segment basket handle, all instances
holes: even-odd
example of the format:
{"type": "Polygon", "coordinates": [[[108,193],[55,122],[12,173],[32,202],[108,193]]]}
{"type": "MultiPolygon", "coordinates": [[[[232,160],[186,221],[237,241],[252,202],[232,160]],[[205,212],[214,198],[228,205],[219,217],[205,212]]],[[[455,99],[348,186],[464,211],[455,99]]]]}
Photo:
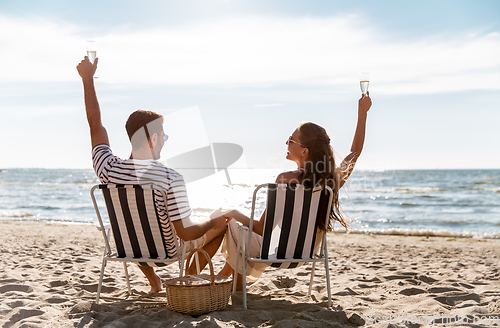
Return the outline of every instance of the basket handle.
{"type": "Polygon", "coordinates": [[[210,271],[210,283],[211,285],[215,285],[214,276],[214,270],[212,262],[210,257],[208,253],[204,250],[199,248],[196,248],[191,251],[187,257],[186,262],[185,272],[185,276],[189,275],[188,274],[188,270],[191,258],[194,253],[199,252],[203,253],[203,254],[206,258],[209,265],[210,271]]]}

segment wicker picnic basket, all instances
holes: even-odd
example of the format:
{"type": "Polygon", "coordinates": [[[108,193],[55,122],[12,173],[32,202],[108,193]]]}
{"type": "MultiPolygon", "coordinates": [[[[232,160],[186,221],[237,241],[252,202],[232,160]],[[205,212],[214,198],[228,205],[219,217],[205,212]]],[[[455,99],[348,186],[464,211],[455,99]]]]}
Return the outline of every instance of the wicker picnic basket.
{"type": "Polygon", "coordinates": [[[214,275],[214,271],[212,262],[207,252],[201,249],[195,249],[189,253],[186,262],[186,275],[183,277],[170,279],[165,281],[167,303],[170,310],[191,315],[198,315],[214,311],[222,310],[227,306],[231,292],[232,282],[231,278],[224,276],[214,275]],[[204,254],[207,259],[210,269],[210,275],[203,274],[199,275],[187,275],[189,265],[192,255],[196,252],[200,252],[204,254]]]}

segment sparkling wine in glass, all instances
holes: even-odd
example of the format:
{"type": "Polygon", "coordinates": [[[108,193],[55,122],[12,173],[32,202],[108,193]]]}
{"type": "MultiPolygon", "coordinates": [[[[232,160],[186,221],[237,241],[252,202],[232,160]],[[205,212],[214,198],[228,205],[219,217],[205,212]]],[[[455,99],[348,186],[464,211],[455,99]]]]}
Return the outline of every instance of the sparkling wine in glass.
{"type": "MultiPolygon", "coordinates": [[[[96,56],[96,42],[92,40],[87,40],[86,43],[87,56],[92,64],[94,63],[96,56]]],[[[94,79],[97,79],[98,77],[94,75],[94,79]]]]}
{"type": "Polygon", "coordinates": [[[96,42],[92,40],[88,40],[87,42],[86,40],[86,45],[87,55],[92,64],[93,63],[96,57],[96,42]]]}
{"type": "Polygon", "coordinates": [[[368,90],[369,84],[369,73],[361,73],[360,78],[360,87],[362,92],[365,96],[368,90]]]}

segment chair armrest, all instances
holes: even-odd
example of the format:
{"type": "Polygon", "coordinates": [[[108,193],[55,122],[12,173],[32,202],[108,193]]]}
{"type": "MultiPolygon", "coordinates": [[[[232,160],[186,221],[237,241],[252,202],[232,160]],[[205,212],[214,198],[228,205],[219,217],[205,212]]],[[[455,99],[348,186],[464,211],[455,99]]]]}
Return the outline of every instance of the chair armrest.
{"type": "MultiPolygon", "coordinates": [[[[110,230],[111,228],[110,224],[106,224],[105,226],[104,224],[104,230],[110,230]]],[[[96,225],[97,230],[101,231],[102,230],[100,225],[96,225]]]]}

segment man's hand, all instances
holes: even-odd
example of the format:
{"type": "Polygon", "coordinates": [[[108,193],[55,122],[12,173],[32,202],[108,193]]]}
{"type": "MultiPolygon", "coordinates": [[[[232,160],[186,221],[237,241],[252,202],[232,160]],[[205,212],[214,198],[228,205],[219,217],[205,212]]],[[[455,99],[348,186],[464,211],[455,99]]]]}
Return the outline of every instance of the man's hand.
{"type": "Polygon", "coordinates": [[[83,60],[78,64],[76,68],[77,68],[78,72],[84,82],[85,81],[92,80],[94,75],[97,68],[98,60],[98,58],[95,59],[94,64],[91,63],[87,56],[85,56],[83,60]]]}
{"type": "Polygon", "coordinates": [[[213,225],[211,229],[215,229],[218,233],[220,233],[224,232],[227,228],[228,220],[229,222],[228,217],[224,216],[221,216],[214,218],[211,220],[213,225]]]}
{"type": "Polygon", "coordinates": [[[213,218],[206,222],[206,226],[207,232],[212,230],[214,234],[218,236],[219,235],[224,234],[227,228],[228,220],[228,218],[224,215],[213,218]]]}

